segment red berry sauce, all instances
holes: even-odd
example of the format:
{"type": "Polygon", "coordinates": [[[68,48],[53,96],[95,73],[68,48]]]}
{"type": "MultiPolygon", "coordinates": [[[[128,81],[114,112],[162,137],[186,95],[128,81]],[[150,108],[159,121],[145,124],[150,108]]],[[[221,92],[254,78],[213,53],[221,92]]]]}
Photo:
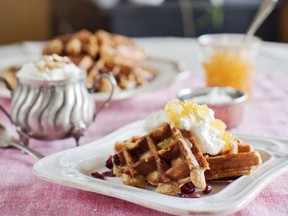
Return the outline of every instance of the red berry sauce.
{"type": "Polygon", "coordinates": [[[186,198],[200,198],[201,197],[200,194],[196,193],[191,193],[193,194],[180,194],[176,195],[177,197],[186,198]]]}
{"type": "MultiPolygon", "coordinates": [[[[192,182],[188,182],[180,186],[181,194],[177,194],[176,197],[187,198],[199,198],[202,196],[198,193],[193,193],[196,191],[196,187],[192,182]]],[[[204,190],[201,192],[205,195],[209,194],[211,192],[212,188],[212,186],[208,184],[206,184],[206,186],[204,190]]]]}
{"type": "Polygon", "coordinates": [[[108,169],[112,169],[113,167],[112,157],[111,154],[107,160],[106,159],[106,164],[105,165],[108,169]]]}
{"type": "Polygon", "coordinates": [[[111,170],[109,171],[102,172],[102,175],[105,177],[115,177],[116,176],[111,170]]]}
{"type": "Polygon", "coordinates": [[[104,181],[104,176],[101,174],[97,172],[93,172],[95,173],[91,173],[91,176],[94,178],[103,179],[104,181]]]}
{"type": "Polygon", "coordinates": [[[194,193],[196,189],[195,185],[191,182],[188,182],[180,186],[180,189],[183,194],[190,194],[194,193]]]}
{"type": "Polygon", "coordinates": [[[203,189],[203,194],[205,194],[205,195],[210,193],[212,189],[212,186],[208,184],[207,184],[204,190],[203,189]]]}

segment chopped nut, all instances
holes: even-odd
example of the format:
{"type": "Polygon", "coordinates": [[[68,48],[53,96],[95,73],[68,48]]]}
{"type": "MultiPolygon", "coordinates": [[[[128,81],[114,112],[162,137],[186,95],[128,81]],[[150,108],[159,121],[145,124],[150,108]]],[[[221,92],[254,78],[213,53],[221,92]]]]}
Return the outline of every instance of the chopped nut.
{"type": "Polygon", "coordinates": [[[62,57],[55,54],[52,55],[45,55],[42,60],[39,61],[35,63],[35,65],[41,72],[45,72],[46,69],[63,68],[66,64],[71,63],[71,60],[67,57],[62,57]]]}
{"type": "Polygon", "coordinates": [[[45,61],[43,60],[38,61],[36,64],[35,62],[35,66],[39,69],[37,70],[44,71],[45,69],[45,61]]]}

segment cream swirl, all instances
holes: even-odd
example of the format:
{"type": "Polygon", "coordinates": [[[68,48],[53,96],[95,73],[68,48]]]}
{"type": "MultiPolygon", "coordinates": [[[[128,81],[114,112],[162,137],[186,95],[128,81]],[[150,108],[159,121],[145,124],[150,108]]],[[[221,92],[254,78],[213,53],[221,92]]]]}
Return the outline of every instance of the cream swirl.
{"type": "Polygon", "coordinates": [[[77,76],[84,72],[74,64],[72,63],[68,57],[62,57],[55,54],[47,56],[43,56],[43,58],[37,62],[24,64],[21,68],[17,73],[17,77],[19,78],[35,80],[48,80],[52,81],[69,79],[69,78],[77,76]]]}

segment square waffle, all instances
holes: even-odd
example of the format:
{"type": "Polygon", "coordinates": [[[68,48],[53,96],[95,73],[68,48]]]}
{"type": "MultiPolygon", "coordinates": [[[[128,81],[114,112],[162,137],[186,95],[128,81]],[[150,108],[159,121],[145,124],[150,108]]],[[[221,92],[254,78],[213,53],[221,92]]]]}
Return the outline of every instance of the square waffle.
{"type": "Polygon", "coordinates": [[[116,175],[121,176],[123,183],[129,185],[143,188],[146,187],[147,183],[156,186],[156,191],[161,193],[173,195],[180,193],[179,186],[184,183],[192,181],[194,185],[200,188],[204,188],[206,185],[204,171],[210,167],[199,149],[197,144],[190,132],[180,130],[172,127],[168,124],[164,124],[164,125],[149,133],[141,137],[133,137],[129,140],[124,142],[117,142],[115,145],[115,150],[117,153],[119,160],[114,164],[113,171],[116,175]]]}
{"type": "Polygon", "coordinates": [[[243,175],[248,175],[252,173],[262,162],[261,158],[258,152],[254,150],[252,146],[243,142],[239,140],[238,141],[235,152],[222,155],[212,156],[208,156],[206,159],[209,164],[210,168],[209,170],[206,170],[205,175],[206,180],[227,179],[231,179],[236,178],[243,175]]]}
{"type": "Polygon", "coordinates": [[[167,123],[151,132],[141,137],[133,137],[126,141],[115,143],[115,150],[118,159],[113,161],[114,164],[113,171],[116,175],[121,177],[123,183],[129,185],[143,188],[147,186],[147,183],[156,186],[156,191],[160,193],[171,195],[175,195],[180,193],[179,186],[190,181],[197,187],[202,188],[206,186],[206,180],[227,179],[233,179],[240,176],[249,174],[254,170],[262,163],[261,158],[258,152],[254,150],[251,146],[240,141],[228,152],[215,156],[203,155],[200,150],[195,139],[190,132],[173,128],[167,123]]]}

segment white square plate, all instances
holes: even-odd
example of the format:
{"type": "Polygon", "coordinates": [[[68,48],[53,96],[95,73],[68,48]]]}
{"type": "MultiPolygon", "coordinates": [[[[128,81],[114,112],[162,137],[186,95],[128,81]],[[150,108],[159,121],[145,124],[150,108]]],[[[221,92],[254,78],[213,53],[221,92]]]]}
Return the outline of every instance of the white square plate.
{"type": "Polygon", "coordinates": [[[186,215],[197,213],[224,213],[237,211],[253,199],[261,190],[266,185],[273,179],[288,170],[288,141],[277,140],[265,138],[246,136],[238,136],[239,138],[252,145],[261,155],[263,163],[260,167],[249,176],[243,176],[230,183],[212,183],[212,193],[204,195],[197,199],[187,198],[182,198],[165,195],[154,192],[153,188],[147,189],[141,189],[129,186],[123,184],[118,177],[111,177],[104,180],[96,179],[91,177],[89,174],[95,171],[101,172],[109,169],[105,168],[105,162],[110,155],[114,154],[113,147],[115,142],[128,139],[132,136],[144,134],[143,126],[144,120],[127,125],[119,129],[107,136],[97,141],[75,148],[66,150],[46,157],[38,161],[33,167],[34,173],[39,177],[50,182],[97,193],[117,198],[163,212],[186,215]]]}

